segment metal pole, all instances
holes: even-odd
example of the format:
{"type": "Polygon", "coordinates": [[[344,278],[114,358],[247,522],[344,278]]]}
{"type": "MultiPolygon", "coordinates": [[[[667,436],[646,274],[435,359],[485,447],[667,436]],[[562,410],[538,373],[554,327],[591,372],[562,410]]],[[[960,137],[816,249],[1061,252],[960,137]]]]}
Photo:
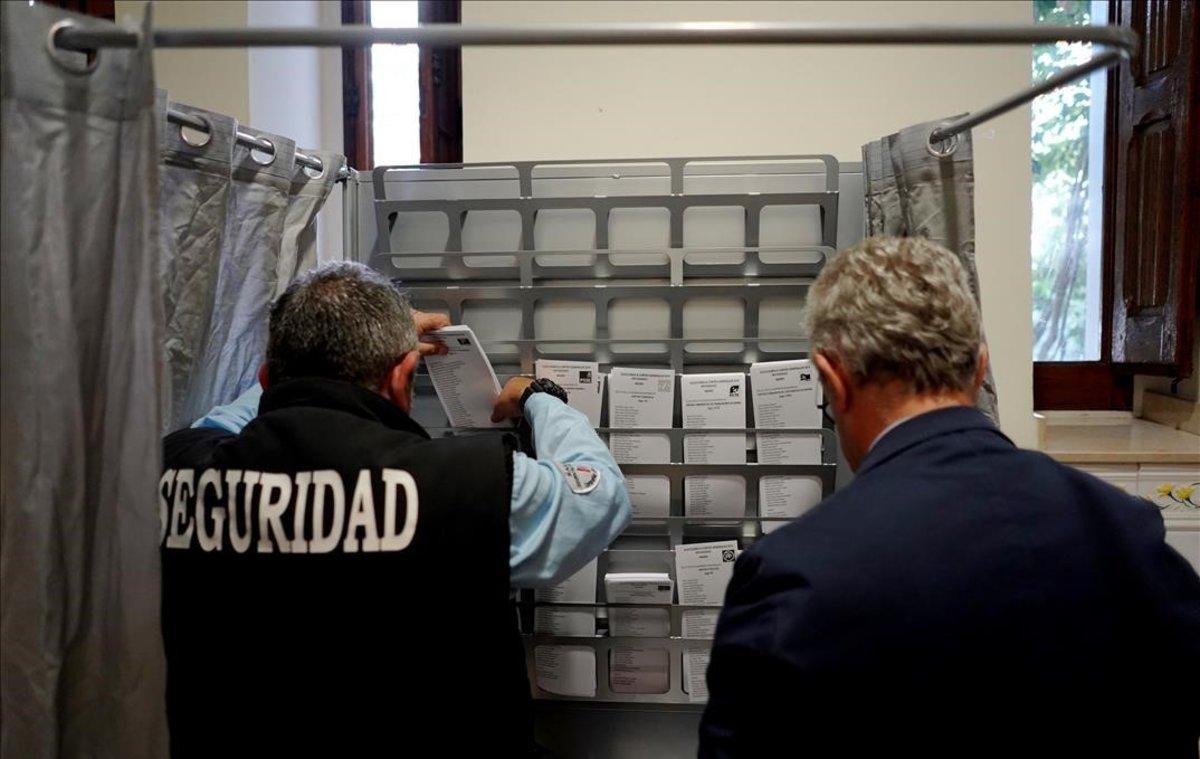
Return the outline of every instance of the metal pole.
{"type": "MultiPolygon", "coordinates": [[[[375,44],[416,44],[433,47],[533,45],[614,45],[781,44],[1010,45],[1045,44],[1060,41],[1090,42],[1135,51],[1138,37],[1128,28],[1109,26],[1010,25],[1006,26],[952,25],[841,25],[804,23],[718,22],[497,26],[482,25],[434,24],[405,28],[347,26],[324,28],[237,28],[155,29],[152,36],[156,48],[189,47],[360,47],[375,44]]],[[[136,47],[139,43],[139,32],[120,28],[94,29],[66,28],[57,33],[56,44],[67,49],[84,50],[108,47],[136,47]]]]}
{"type": "Polygon", "coordinates": [[[1001,115],[1063,85],[1088,75],[1095,71],[1115,65],[1128,55],[1123,49],[1110,49],[1096,54],[1088,62],[1062,70],[1034,86],[934,129],[928,138],[931,144],[948,140],[957,134],[1001,115]]]}

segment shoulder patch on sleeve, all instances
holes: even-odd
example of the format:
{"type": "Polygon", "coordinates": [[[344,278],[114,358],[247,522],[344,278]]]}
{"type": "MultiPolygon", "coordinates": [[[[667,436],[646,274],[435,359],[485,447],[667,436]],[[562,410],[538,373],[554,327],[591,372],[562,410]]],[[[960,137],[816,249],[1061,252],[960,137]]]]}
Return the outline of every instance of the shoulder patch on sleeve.
{"type": "Polygon", "coordinates": [[[599,470],[589,465],[563,463],[555,461],[555,466],[562,472],[571,491],[576,494],[582,495],[590,493],[596,489],[600,481],[601,474],[599,470]]]}

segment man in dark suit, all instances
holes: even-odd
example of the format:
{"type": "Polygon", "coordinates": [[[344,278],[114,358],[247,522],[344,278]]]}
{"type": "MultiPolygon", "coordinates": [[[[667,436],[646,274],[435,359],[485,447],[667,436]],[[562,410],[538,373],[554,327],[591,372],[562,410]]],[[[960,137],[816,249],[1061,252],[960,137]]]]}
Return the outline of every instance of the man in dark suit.
{"type": "Polygon", "coordinates": [[[809,290],[806,319],[814,356],[854,481],[806,514],[759,541],[739,558],[717,629],[708,676],[710,699],[701,727],[701,756],[1196,756],[1200,726],[1200,578],[1164,540],[1164,523],[1154,506],[1039,453],[1019,449],[973,406],[988,360],[977,309],[961,266],[953,254],[923,239],[873,238],[838,254],[809,290]]]}

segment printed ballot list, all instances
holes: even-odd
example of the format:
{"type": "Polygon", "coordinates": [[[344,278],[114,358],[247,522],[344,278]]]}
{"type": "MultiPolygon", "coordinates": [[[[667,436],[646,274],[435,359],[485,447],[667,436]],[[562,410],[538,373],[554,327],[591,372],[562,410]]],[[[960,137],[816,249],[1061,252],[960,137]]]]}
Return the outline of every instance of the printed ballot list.
{"type": "MultiPolygon", "coordinates": [[[[680,375],[683,426],[687,429],[722,428],[744,428],[746,422],[745,399],[745,375],[741,373],[680,375]]],[[[724,516],[739,517],[745,515],[745,483],[741,475],[693,475],[685,479],[685,513],[690,516],[724,516]]],[[[684,458],[686,463],[746,463],[745,435],[741,433],[686,434],[684,441],[684,458]]]]}
{"type": "MultiPolygon", "coordinates": [[[[675,548],[675,561],[679,603],[686,605],[721,605],[738,555],[738,546],[735,540],[680,545],[675,548]]],[[[684,688],[692,702],[707,700],[708,695],[705,676],[710,656],[710,647],[704,644],[688,644],[683,647],[683,674],[684,688]]],[[[711,639],[714,635],[719,611],[704,609],[684,609],[682,613],[682,637],[686,639],[711,639]]]]}
{"type": "MultiPolygon", "coordinates": [[[[750,370],[755,424],[758,429],[805,427],[821,428],[820,393],[815,369],[809,360],[752,363],[750,370]]],[[[778,517],[781,521],[763,522],[763,531],[768,534],[813,506],[822,498],[820,478],[788,475],[762,477],[759,483],[759,510],[762,517],[778,517]]],[[[760,433],[756,435],[758,462],[764,464],[819,464],[821,460],[821,436],[813,433],[760,433]]]]}
{"type": "Polygon", "coordinates": [[[599,426],[601,417],[603,378],[599,371],[599,364],[595,362],[539,359],[535,363],[535,375],[539,378],[550,379],[566,391],[568,398],[568,405],[584,414],[594,428],[599,426]]]}
{"type": "MultiPolygon", "coordinates": [[[[675,375],[671,369],[615,368],[608,374],[609,426],[621,428],[671,428],[673,419],[675,375]]],[[[663,433],[641,433],[611,433],[609,444],[616,463],[670,463],[670,437],[663,433]]],[[[666,477],[655,475],[628,475],[625,480],[635,516],[665,516],[669,515],[670,485],[666,477]]]]}
{"type": "Polygon", "coordinates": [[[494,427],[511,426],[504,422],[492,423],[490,417],[495,401],[500,392],[500,385],[486,353],[470,327],[463,325],[455,325],[430,333],[430,337],[440,340],[448,349],[448,354],[425,356],[425,365],[451,427],[494,427]]]}
{"type": "MultiPolygon", "coordinates": [[[[595,636],[596,611],[591,608],[576,609],[568,607],[536,606],[534,613],[535,631],[539,633],[564,636],[595,636]]],[[[597,560],[593,559],[576,573],[557,585],[535,590],[535,601],[547,603],[596,603],[597,560]]]]}

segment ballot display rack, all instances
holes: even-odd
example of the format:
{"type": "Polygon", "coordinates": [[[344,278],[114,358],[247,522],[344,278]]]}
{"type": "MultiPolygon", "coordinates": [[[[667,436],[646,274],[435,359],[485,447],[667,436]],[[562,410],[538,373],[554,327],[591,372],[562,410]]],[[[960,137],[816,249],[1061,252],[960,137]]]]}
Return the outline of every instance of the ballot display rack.
{"type": "MultiPolygon", "coordinates": [[[[531,374],[538,359],[594,360],[606,374],[613,366],[670,368],[677,374],[746,371],[753,362],[808,358],[809,345],[799,326],[800,307],[812,281],[838,245],[838,162],[829,155],[797,155],[527,162],[376,167],[370,179],[372,219],[351,219],[358,258],[401,284],[416,308],[446,312],[452,323],[471,326],[502,381],[514,374],[531,374]]],[[[535,699],[694,709],[704,701],[688,691],[683,676],[683,654],[710,646],[710,640],[682,638],[681,619],[684,610],[720,608],[669,604],[670,634],[664,637],[616,637],[605,635],[608,610],[624,605],[605,603],[604,576],[608,571],[663,571],[675,580],[674,547],[686,543],[736,539],[743,549],[764,533],[758,506],[761,477],[812,477],[826,496],[835,488],[837,440],[828,417],[821,428],[755,428],[752,404],[747,402],[745,427],[703,429],[704,433],[745,433],[746,464],[684,464],[684,438],[699,431],[682,428],[678,376],[672,429],[608,427],[606,396],[598,433],[662,434],[670,439],[671,463],[622,464],[624,474],[664,476],[671,484],[668,514],[638,517],[598,560],[596,604],[552,604],[535,601],[532,591],[521,591],[518,605],[535,699]],[[587,647],[595,652],[596,688],[594,697],[557,696],[539,689],[533,661],[538,646],[587,647]],[[661,693],[626,693],[613,690],[609,676],[612,651],[624,648],[667,650],[670,663],[667,689],[661,693]],[[686,477],[715,474],[740,476],[745,484],[744,516],[688,516],[683,506],[686,477]],[[761,432],[819,436],[821,462],[801,465],[757,464],[755,434],[761,432]],[[534,610],[540,606],[596,610],[596,636],[534,634],[534,610]]],[[[450,429],[427,377],[419,375],[413,414],[434,436],[497,433],[497,429],[450,429]]]]}

